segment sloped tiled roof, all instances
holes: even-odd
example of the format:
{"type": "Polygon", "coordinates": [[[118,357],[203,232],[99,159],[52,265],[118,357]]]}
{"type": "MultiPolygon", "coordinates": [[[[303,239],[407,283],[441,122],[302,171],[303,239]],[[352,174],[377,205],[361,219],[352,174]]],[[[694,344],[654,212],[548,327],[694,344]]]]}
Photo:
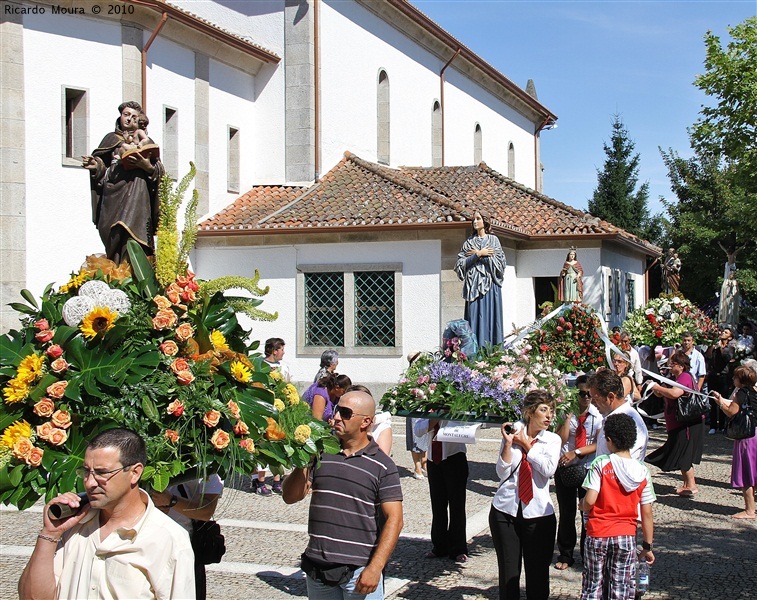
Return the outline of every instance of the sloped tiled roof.
{"type": "Polygon", "coordinates": [[[252,234],[317,230],[412,227],[421,228],[447,223],[470,221],[475,210],[481,211],[496,232],[521,239],[574,238],[589,236],[606,239],[615,239],[638,247],[652,254],[659,254],[658,248],[615,226],[528,188],[500,174],[483,163],[476,166],[446,167],[403,167],[396,169],[370,162],[346,152],[344,158],[317,183],[309,187],[263,186],[255,187],[221,212],[201,223],[199,235],[252,234]]]}

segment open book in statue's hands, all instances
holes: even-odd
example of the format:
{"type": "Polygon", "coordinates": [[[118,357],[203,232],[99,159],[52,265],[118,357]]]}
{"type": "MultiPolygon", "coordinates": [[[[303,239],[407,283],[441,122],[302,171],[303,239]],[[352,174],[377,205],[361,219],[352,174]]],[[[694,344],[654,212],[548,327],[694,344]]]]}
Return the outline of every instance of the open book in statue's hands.
{"type": "Polygon", "coordinates": [[[160,159],[160,150],[157,144],[152,143],[150,144],[144,144],[141,148],[137,147],[132,148],[123,152],[121,156],[124,169],[129,170],[136,168],[136,166],[126,159],[131,156],[136,156],[139,158],[145,158],[149,160],[153,163],[160,159]]]}

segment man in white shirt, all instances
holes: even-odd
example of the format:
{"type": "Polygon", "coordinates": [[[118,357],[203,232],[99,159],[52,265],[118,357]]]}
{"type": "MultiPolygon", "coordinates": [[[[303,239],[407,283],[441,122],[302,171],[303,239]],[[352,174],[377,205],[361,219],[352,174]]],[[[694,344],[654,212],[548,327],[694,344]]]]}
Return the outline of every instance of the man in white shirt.
{"type": "Polygon", "coordinates": [[[697,390],[701,392],[705,382],[706,372],[706,363],[703,355],[694,346],[694,339],[691,332],[686,331],[682,335],[682,350],[688,355],[691,365],[690,372],[697,385],[697,390]]]}
{"type": "MultiPolygon", "coordinates": [[[[648,440],[648,430],[642,418],[632,405],[625,401],[623,383],[619,376],[614,371],[603,369],[590,376],[589,385],[592,403],[594,404],[605,419],[612,414],[624,413],[629,415],[634,421],[637,431],[636,441],[630,451],[631,457],[643,461],[645,457],[648,440]]],[[[597,445],[596,456],[611,454],[601,430],[597,435],[597,445]]]]}
{"type": "Polygon", "coordinates": [[[637,386],[641,385],[643,381],[642,365],[638,351],[633,347],[630,335],[625,329],[620,331],[619,345],[620,349],[630,358],[632,374],[632,376],[637,386]]]}
{"type": "Polygon", "coordinates": [[[147,457],[144,441],[135,433],[125,429],[111,429],[96,436],[86,448],[83,466],[76,471],[82,477],[89,502],[80,510],[80,496],[72,492],[60,494],[43,508],[43,527],[37,538],[36,545],[20,579],[18,589],[20,598],[54,598],[63,599],[96,598],[108,600],[137,598],[184,599],[195,598],[194,557],[188,534],[183,528],[155,507],[148,494],[138,487],[147,457]],[[79,512],[59,520],[51,520],[49,510],[53,504],[69,507],[79,512]]]}

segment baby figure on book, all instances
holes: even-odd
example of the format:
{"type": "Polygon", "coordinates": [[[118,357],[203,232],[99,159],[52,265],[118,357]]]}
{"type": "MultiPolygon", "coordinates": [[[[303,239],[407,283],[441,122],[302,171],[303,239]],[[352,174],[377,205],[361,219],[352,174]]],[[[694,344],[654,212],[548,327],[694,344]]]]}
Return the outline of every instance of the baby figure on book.
{"type": "MultiPolygon", "coordinates": [[[[136,156],[139,158],[146,158],[153,162],[159,158],[159,149],[158,145],[152,142],[147,133],[147,127],[150,121],[144,112],[140,112],[136,121],[136,126],[132,129],[123,132],[124,140],[114,151],[113,156],[113,161],[123,160],[130,156],[136,156]]],[[[135,168],[128,161],[124,163],[124,168],[128,170],[135,168]]]]}

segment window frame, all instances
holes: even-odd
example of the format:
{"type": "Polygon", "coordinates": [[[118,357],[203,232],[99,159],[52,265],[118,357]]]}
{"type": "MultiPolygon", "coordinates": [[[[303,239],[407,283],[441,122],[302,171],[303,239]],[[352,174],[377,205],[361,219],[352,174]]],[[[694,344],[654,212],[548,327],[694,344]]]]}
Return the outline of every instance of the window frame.
{"type": "Polygon", "coordinates": [[[61,166],[81,167],[82,162],[81,156],[89,155],[89,89],[66,85],[61,85],[61,166]],[[69,100],[72,95],[78,96],[77,106],[73,111],[69,111],[69,100]],[[71,148],[69,155],[69,144],[71,148]]]}
{"type": "Polygon", "coordinates": [[[402,317],[402,277],[403,267],[402,263],[367,263],[363,264],[343,263],[341,264],[311,264],[298,266],[296,279],[297,301],[297,354],[304,356],[319,356],[327,349],[337,350],[341,356],[403,356],[402,317]],[[355,272],[389,271],[394,273],[394,313],[395,347],[386,347],[357,346],[355,342],[355,321],[356,315],[355,272]],[[340,347],[320,346],[305,346],[306,323],[305,278],[307,273],[342,273],[344,277],[344,337],[345,345],[340,347]]]}
{"type": "Polygon", "coordinates": [[[161,158],[166,174],[174,181],[178,181],[179,161],[179,121],[178,108],[163,104],[161,118],[162,122],[163,140],[161,151],[161,158]],[[166,117],[169,110],[171,113],[170,117],[166,117]]]}
{"type": "Polygon", "coordinates": [[[227,192],[232,193],[240,193],[241,167],[241,132],[239,127],[227,125],[227,192]]]}

